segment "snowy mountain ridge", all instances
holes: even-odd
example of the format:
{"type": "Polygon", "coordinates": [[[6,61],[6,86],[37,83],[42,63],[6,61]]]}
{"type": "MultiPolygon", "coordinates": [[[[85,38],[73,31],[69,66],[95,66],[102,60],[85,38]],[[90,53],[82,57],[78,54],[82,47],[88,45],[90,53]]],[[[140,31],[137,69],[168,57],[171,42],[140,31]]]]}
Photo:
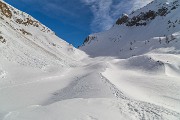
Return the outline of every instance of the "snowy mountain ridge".
{"type": "MultiPolygon", "coordinates": [[[[150,48],[149,47],[152,47],[157,44],[161,42],[158,41],[165,41],[166,37],[169,41],[171,41],[170,39],[174,37],[175,38],[176,33],[179,32],[180,28],[180,16],[178,15],[180,8],[180,2],[179,0],[175,0],[168,2],[165,0],[155,0],[144,7],[134,12],[133,12],[129,15],[123,14],[123,16],[117,20],[115,25],[109,30],[101,33],[96,33],[91,35],[85,40],[84,44],[80,49],[84,51],[88,54],[93,57],[100,56],[117,56],[121,58],[126,58],[136,55],[141,54],[143,54],[138,52],[141,50],[145,50],[141,46],[145,47],[144,45],[147,45],[145,51],[148,52],[150,48]],[[156,38],[157,43],[154,43],[154,42],[156,38]],[[106,50],[107,48],[111,50],[106,50]],[[148,44],[152,44],[150,45],[148,46],[148,44]],[[153,43],[150,42],[152,41],[153,43]]],[[[174,43],[171,42],[171,43],[173,43],[166,46],[172,45],[173,47],[174,43]]],[[[159,47],[164,47],[162,43],[159,47]]]]}
{"type": "Polygon", "coordinates": [[[64,63],[68,61],[73,61],[74,58],[79,58],[81,52],[70,45],[63,40],[58,38],[51,30],[29,15],[14,8],[6,3],[2,1],[0,1],[0,5],[1,13],[0,17],[1,21],[1,29],[0,34],[2,43],[0,44],[1,54],[2,58],[6,58],[10,60],[11,61],[15,61],[21,64],[28,65],[41,68],[47,64],[46,62],[51,61],[51,64],[61,65],[65,65],[69,66],[69,63],[64,63]],[[72,56],[71,58],[66,54],[70,54],[72,56]],[[21,49],[21,51],[18,50],[21,49]]]}

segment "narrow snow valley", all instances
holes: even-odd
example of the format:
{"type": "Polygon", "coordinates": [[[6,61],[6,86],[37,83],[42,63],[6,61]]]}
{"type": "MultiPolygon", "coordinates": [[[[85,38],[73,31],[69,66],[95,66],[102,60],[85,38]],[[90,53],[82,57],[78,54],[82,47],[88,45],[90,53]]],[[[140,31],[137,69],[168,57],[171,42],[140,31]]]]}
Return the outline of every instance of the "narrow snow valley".
{"type": "Polygon", "coordinates": [[[99,33],[92,34],[87,37],[83,45],[78,50],[63,40],[57,37],[54,32],[29,15],[0,0],[0,120],[180,120],[180,13],[180,0],[155,0],[146,6],[128,15],[124,14],[119,18],[114,26],[110,30],[99,33]]]}

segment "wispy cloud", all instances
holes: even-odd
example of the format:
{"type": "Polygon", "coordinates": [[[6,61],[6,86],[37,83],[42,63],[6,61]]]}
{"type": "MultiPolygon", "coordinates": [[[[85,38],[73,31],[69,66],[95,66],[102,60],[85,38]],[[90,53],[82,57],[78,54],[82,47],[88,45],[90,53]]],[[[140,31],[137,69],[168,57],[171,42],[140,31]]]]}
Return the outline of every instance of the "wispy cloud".
{"type": "Polygon", "coordinates": [[[66,16],[70,15],[69,16],[77,17],[77,14],[74,13],[67,7],[73,4],[71,1],[63,0],[60,1],[56,0],[42,0],[44,1],[40,0],[19,0],[20,2],[29,4],[34,7],[35,10],[36,8],[36,11],[44,12],[44,13],[46,12],[51,15],[59,15],[57,14],[61,13],[61,15],[68,15],[66,16]]]}
{"type": "Polygon", "coordinates": [[[47,12],[51,13],[52,14],[58,15],[59,13],[64,14],[68,16],[69,15],[73,17],[78,17],[78,15],[69,10],[70,9],[65,8],[62,6],[58,4],[51,2],[46,2],[46,4],[44,4],[43,9],[47,12]]]}
{"type": "Polygon", "coordinates": [[[128,13],[139,8],[144,6],[150,2],[153,0],[150,0],[116,0],[81,0],[85,5],[89,6],[94,16],[94,18],[91,24],[91,26],[92,32],[96,32],[109,29],[113,25],[117,18],[121,16],[121,14],[125,12],[128,13]]]}
{"type": "Polygon", "coordinates": [[[94,18],[91,25],[92,31],[94,32],[98,31],[102,29],[105,30],[103,29],[108,29],[110,28],[112,23],[113,23],[113,20],[110,14],[112,4],[112,0],[82,0],[86,5],[90,6],[91,11],[93,12],[94,18]]]}

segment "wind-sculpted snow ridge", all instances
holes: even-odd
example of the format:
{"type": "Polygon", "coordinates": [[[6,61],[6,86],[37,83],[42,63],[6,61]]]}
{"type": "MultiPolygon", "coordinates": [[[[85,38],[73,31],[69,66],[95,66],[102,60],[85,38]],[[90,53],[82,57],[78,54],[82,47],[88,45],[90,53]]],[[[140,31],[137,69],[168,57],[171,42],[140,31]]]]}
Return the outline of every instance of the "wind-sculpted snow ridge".
{"type": "MultiPolygon", "coordinates": [[[[116,84],[115,81],[118,76],[113,73],[108,69],[113,69],[112,72],[120,72],[116,70],[119,66],[123,65],[127,61],[115,60],[111,58],[104,60],[106,61],[100,62],[105,58],[97,58],[94,60],[85,67],[80,67],[68,72],[61,75],[57,76],[58,79],[61,79],[61,81],[49,79],[51,82],[46,81],[33,83],[26,85],[26,90],[24,85],[12,88],[17,92],[21,90],[25,90],[23,94],[28,94],[28,91],[31,90],[31,97],[35,94],[37,100],[43,97],[46,97],[41,94],[50,94],[53,96],[43,102],[38,104],[36,100],[34,105],[30,105],[21,109],[17,109],[10,112],[5,112],[3,116],[3,120],[39,120],[43,119],[50,120],[54,119],[73,120],[73,119],[80,120],[108,120],[110,119],[117,120],[121,119],[126,120],[179,120],[180,116],[179,112],[160,106],[154,104],[133,99],[133,96],[124,92],[125,87],[131,87],[131,84],[125,84],[125,82],[121,81],[124,87],[119,88],[120,84],[116,84]],[[60,89],[53,93],[49,92],[52,90],[51,86],[54,86],[53,91],[56,89],[60,89]],[[46,91],[41,89],[46,86],[50,86],[46,91]],[[43,85],[40,87],[34,87],[38,84],[43,85]],[[38,91],[40,96],[36,96],[39,94],[32,92],[38,91]],[[112,79],[109,75],[115,76],[112,79]],[[60,85],[54,85],[58,83],[60,85]],[[68,84],[65,82],[69,82],[68,84]],[[123,90],[122,94],[121,90],[123,90]]],[[[20,95],[20,98],[16,101],[17,105],[10,105],[8,109],[12,109],[12,106],[16,107],[23,104],[28,101],[30,103],[33,101],[28,98],[23,98],[22,93],[15,93],[20,95]]],[[[139,97],[142,101],[146,94],[137,93],[139,88],[133,88],[133,86],[131,91],[135,96],[139,97]]],[[[150,82],[151,84],[149,84],[151,88],[155,87],[157,88],[162,86],[155,85],[151,85],[155,81],[150,82]]],[[[6,105],[5,104],[7,110],[7,104],[13,104],[13,101],[9,102],[5,101],[6,105]]],[[[4,89],[4,93],[8,92],[12,94],[8,89],[4,89]]],[[[121,68],[121,73],[126,74],[125,70],[121,68]]],[[[139,81],[138,85],[146,84],[139,81]]],[[[149,96],[150,94],[145,90],[149,90],[144,88],[144,92],[147,92],[149,96]]],[[[144,78],[148,77],[148,75],[146,72],[146,77],[138,76],[144,78]]],[[[152,91],[156,95],[156,91],[152,91]]],[[[151,102],[154,100],[150,98],[151,102]]],[[[134,75],[131,70],[132,76],[134,75]]],[[[135,78],[134,80],[139,80],[135,78]]],[[[158,97],[161,98],[161,96],[158,97]]]]}

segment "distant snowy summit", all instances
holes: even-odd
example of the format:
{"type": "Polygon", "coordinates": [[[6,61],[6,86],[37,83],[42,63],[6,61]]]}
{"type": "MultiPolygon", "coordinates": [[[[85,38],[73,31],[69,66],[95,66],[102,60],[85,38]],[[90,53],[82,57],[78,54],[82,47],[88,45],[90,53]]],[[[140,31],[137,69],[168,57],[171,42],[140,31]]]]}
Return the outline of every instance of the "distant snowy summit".
{"type": "MultiPolygon", "coordinates": [[[[174,45],[179,44],[179,40],[175,39],[179,36],[180,26],[180,1],[178,0],[154,0],[154,1],[150,3],[144,7],[135,11],[133,11],[130,15],[124,14],[117,20],[115,25],[109,30],[104,32],[98,33],[93,34],[88,36],[84,42],[83,46],[79,48],[84,51],[88,54],[93,57],[102,56],[113,56],[123,58],[127,58],[133,56],[139,55],[145,53],[150,52],[151,50],[163,47],[169,47],[174,45]]],[[[180,48],[179,46],[178,49],[180,48]]]]}
{"type": "MultiPolygon", "coordinates": [[[[145,26],[151,21],[155,19],[157,18],[155,17],[166,17],[168,13],[169,15],[173,9],[174,10],[178,8],[179,7],[179,3],[178,0],[174,1],[170,3],[169,2],[165,2],[165,0],[163,2],[158,0],[156,0],[146,7],[138,10],[136,12],[132,12],[130,15],[130,18],[127,14],[123,14],[121,18],[119,18],[116,22],[117,25],[120,25],[125,24],[127,26],[145,26]],[[154,4],[154,8],[153,6],[154,4]]],[[[178,18],[175,23],[180,23],[180,21],[178,21],[178,18]]],[[[172,27],[171,25],[169,28],[172,27]]]]}

